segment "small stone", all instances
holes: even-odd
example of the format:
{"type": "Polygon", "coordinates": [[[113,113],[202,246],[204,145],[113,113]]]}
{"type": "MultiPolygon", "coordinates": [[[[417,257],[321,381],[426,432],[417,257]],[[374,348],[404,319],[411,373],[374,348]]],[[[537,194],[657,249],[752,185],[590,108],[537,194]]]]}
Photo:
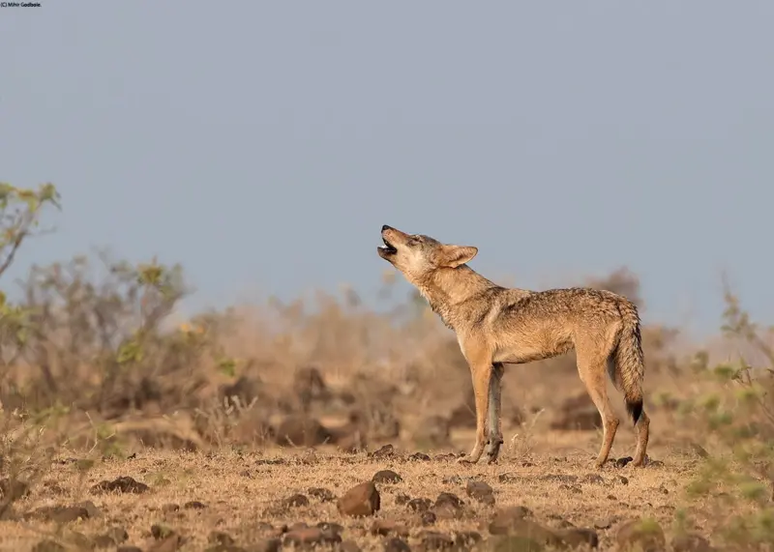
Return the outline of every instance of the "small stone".
{"type": "Polygon", "coordinates": [[[388,536],[409,537],[409,532],[406,526],[394,520],[388,519],[383,519],[381,520],[376,520],[369,530],[372,535],[388,536]]]}
{"type": "Polygon", "coordinates": [[[453,539],[448,535],[435,531],[423,531],[417,536],[420,540],[420,549],[427,551],[446,550],[451,548],[455,545],[453,539]]]}
{"type": "Polygon", "coordinates": [[[328,502],[335,501],[336,497],[333,492],[328,489],[324,488],[309,488],[307,492],[311,497],[315,498],[321,502],[328,502]]]}
{"type": "Polygon", "coordinates": [[[395,452],[393,444],[386,444],[380,448],[369,455],[371,457],[378,459],[382,459],[389,458],[393,457],[395,452]]]}
{"type": "Polygon", "coordinates": [[[337,500],[337,508],[340,513],[344,515],[357,517],[362,516],[370,516],[380,509],[380,496],[378,491],[372,481],[367,481],[352,488],[337,500]]]}
{"type": "Polygon", "coordinates": [[[622,468],[626,466],[628,464],[633,461],[633,457],[622,457],[624,458],[620,458],[615,461],[615,466],[618,468],[622,468]]]}
{"type": "Polygon", "coordinates": [[[283,502],[284,505],[289,508],[296,508],[308,506],[310,504],[309,500],[305,495],[301,494],[295,494],[285,499],[283,502]]]}
{"type": "Polygon", "coordinates": [[[624,476],[620,476],[620,475],[616,477],[616,480],[620,483],[624,485],[628,485],[629,481],[629,479],[624,476]]]}
{"type": "Polygon", "coordinates": [[[429,510],[432,505],[432,501],[426,498],[416,498],[411,500],[407,504],[407,508],[415,512],[421,513],[429,510]]]}
{"type": "Polygon", "coordinates": [[[426,511],[421,514],[420,519],[422,525],[427,526],[435,524],[437,520],[437,517],[435,513],[431,511],[426,511]]]}
{"type": "Polygon", "coordinates": [[[183,505],[184,509],[193,510],[201,510],[206,508],[205,504],[199,501],[190,501],[188,502],[187,502],[183,505]]]}
{"type": "Polygon", "coordinates": [[[585,483],[592,484],[604,484],[604,480],[600,475],[596,474],[588,474],[581,480],[585,483]]]}
{"type": "Polygon", "coordinates": [[[523,520],[531,515],[531,511],[523,506],[516,506],[499,509],[496,513],[489,525],[489,532],[494,535],[509,533],[513,527],[520,527],[523,520]]]}
{"type": "Polygon", "coordinates": [[[384,542],[384,552],[411,552],[411,549],[407,543],[403,540],[397,537],[394,537],[389,539],[384,542]]]}
{"type": "Polygon", "coordinates": [[[340,535],[336,532],[330,531],[326,531],[318,527],[308,527],[306,528],[290,531],[285,534],[284,543],[297,547],[310,547],[314,545],[330,545],[340,543],[342,539],[340,535]]]}
{"type": "Polygon", "coordinates": [[[495,500],[493,488],[485,482],[479,481],[469,480],[466,487],[466,492],[468,496],[480,503],[490,506],[495,505],[495,500]]]}
{"type": "Polygon", "coordinates": [[[454,537],[454,541],[456,546],[461,549],[466,549],[475,545],[483,541],[481,534],[475,531],[462,531],[456,533],[454,537]]]}
{"type": "Polygon", "coordinates": [[[424,453],[418,452],[412,454],[407,458],[411,461],[421,461],[425,462],[431,460],[430,456],[424,453]]]}
{"type": "Polygon", "coordinates": [[[91,491],[95,493],[106,492],[128,493],[139,494],[147,492],[151,489],[145,484],[137,481],[131,477],[127,476],[121,476],[111,481],[107,480],[102,481],[91,488],[91,491]]]}
{"type": "Polygon", "coordinates": [[[380,484],[395,484],[403,481],[402,477],[394,471],[390,470],[381,470],[376,473],[372,478],[373,483],[380,484]]]}

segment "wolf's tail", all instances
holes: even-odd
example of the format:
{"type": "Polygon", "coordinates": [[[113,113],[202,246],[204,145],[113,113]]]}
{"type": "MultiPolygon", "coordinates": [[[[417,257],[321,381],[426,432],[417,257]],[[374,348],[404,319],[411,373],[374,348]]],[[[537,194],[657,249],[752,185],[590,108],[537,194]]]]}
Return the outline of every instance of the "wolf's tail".
{"type": "Polygon", "coordinates": [[[627,410],[636,425],[643,411],[643,400],[642,383],[644,376],[644,356],[641,343],[640,320],[636,306],[627,299],[618,304],[623,323],[616,348],[612,356],[611,376],[617,385],[623,392],[627,410]]]}

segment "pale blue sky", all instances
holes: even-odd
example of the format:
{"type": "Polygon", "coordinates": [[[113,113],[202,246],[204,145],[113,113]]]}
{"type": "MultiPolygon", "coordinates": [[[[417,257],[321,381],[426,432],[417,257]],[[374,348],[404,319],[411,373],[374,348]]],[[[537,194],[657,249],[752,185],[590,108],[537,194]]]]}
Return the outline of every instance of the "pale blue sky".
{"type": "Polygon", "coordinates": [[[646,320],[688,324],[699,332],[717,328],[721,311],[719,270],[727,267],[751,312],[769,322],[772,316],[771,212],[774,194],[774,1],[540,2],[288,2],[171,0],[107,2],[42,0],[41,9],[0,8],[0,179],[23,187],[52,180],[63,193],[64,213],[49,218],[60,232],[28,244],[13,275],[20,277],[33,261],[50,262],[105,244],[122,256],[182,262],[198,290],[197,304],[230,301],[245,289],[290,298],[314,286],[334,291],[342,281],[372,292],[387,265],[375,255],[382,224],[480,247],[472,266],[493,278],[509,275],[521,286],[558,285],[627,265],[642,278],[646,320]]]}

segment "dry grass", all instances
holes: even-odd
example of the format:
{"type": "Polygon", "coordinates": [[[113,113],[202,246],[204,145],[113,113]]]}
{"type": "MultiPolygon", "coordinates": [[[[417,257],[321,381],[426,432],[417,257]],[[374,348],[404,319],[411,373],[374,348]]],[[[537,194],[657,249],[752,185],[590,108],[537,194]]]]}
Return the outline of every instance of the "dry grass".
{"type": "MultiPolygon", "coordinates": [[[[262,520],[276,527],[301,522],[313,525],[323,520],[344,525],[343,538],[354,540],[365,550],[382,550],[384,538],[368,534],[373,519],[343,518],[333,502],[322,503],[311,497],[311,505],[274,514],[273,505],[296,493],[307,493],[310,487],[325,487],[338,496],[354,485],[370,479],[378,470],[393,469],[404,479],[401,483],[378,485],[383,504],[374,519],[404,519],[411,531],[410,544],[425,527],[404,505],[395,503],[398,495],[435,500],[440,492],[454,492],[471,506],[471,517],[460,520],[438,520],[431,529],[449,533],[466,530],[477,531],[487,538],[486,524],[494,510],[466,497],[465,484],[469,478],[487,482],[494,489],[497,507],[524,505],[547,527],[562,527],[565,521],[579,527],[599,527],[601,549],[611,547],[614,528],[624,520],[650,516],[669,528],[697,460],[663,446],[653,448],[653,453],[664,465],[642,469],[608,467],[600,473],[591,467],[597,442],[593,432],[580,436],[556,432],[537,437],[531,462],[512,456],[508,450],[498,465],[464,468],[452,460],[410,461],[404,454],[395,459],[375,460],[363,454],[343,454],[324,448],[313,452],[278,450],[240,453],[226,450],[198,453],[145,450],[128,460],[110,460],[96,464],[84,478],[75,465],[61,457],[30,496],[16,503],[19,510],[30,511],[48,505],[68,505],[91,499],[102,513],[98,518],[69,523],[64,531],[51,523],[3,522],[0,544],[6,550],[29,550],[37,541],[59,535],[63,542],[74,542],[73,531],[88,536],[100,535],[117,525],[126,529],[131,543],[141,547],[152,546],[151,525],[164,524],[189,539],[180,550],[204,550],[211,531],[225,531],[239,543],[247,546],[266,533],[258,528],[262,520]],[[89,489],[100,481],[128,475],[151,486],[147,494],[94,494],[89,489]],[[188,501],[200,501],[207,506],[202,511],[182,508],[188,501]],[[170,512],[170,504],[180,505],[180,510],[170,512]]],[[[458,435],[458,444],[466,444],[471,435],[458,435]]]]}

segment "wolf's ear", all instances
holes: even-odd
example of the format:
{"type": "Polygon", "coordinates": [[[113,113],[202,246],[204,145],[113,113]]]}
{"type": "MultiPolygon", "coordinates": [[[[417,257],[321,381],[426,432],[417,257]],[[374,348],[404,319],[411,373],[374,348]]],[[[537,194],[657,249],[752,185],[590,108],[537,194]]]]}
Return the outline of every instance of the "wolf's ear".
{"type": "Polygon", "coordinates": [[[455,246],[451,245],[446,247],[444,265],[453,268],[455,268],[472,260],[476,256],[478,249],[472,246],[455,246]]]}

